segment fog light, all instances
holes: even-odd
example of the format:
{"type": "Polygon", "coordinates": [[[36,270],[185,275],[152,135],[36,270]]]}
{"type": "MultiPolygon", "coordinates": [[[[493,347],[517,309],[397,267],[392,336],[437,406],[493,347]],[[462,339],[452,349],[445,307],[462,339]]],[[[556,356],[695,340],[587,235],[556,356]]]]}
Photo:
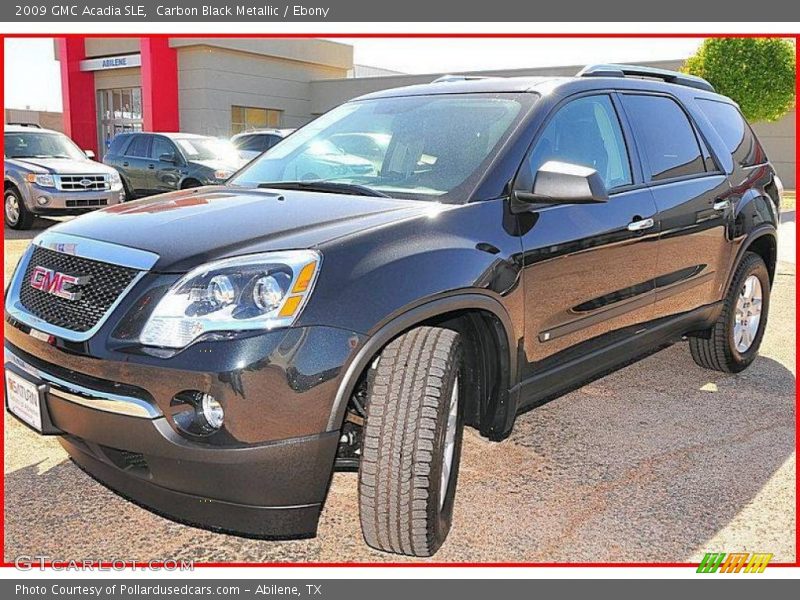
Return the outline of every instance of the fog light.
{"type": "Polygon", "coordinates": [[[201,407],[202,415],[208,425],[214,429],[218,429],[223,426],[224,416],[224,412],[220,403],[212,396],[208,394],[203,394],[202,398],[201,407]]]}
{"type": "Polygon", "coordinates": [[[49,198],[42,196],[41,196],[37,198],[37,203],[41,206],[46,206],[50,202],[49,198]]]}
{"type": "Polygon", "coordinates": [[[193,436],[205,437],[215,434],[222,428],[224,421],[224,411],[220,403],[211,395],[198,390],[186,390],[175,395],[172,400],[170,412],[175,426],[180,432],[193,436]]]}

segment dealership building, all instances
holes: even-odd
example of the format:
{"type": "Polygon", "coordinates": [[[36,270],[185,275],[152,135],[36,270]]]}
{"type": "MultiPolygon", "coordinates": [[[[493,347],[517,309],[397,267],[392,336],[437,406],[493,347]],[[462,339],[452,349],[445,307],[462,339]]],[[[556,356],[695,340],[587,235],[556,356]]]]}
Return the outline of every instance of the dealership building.
{"type": "MultiPolygon", "coordinates": [[[[342,102],[368,92],[431,81],[442,74],[408,75],[354,65],[351,45],[320,39],[224,38],[86,38],[74,37],[55,40],[56,58],[60,61],[63,111],[63,130],[80,145],[101,157],[112,136],[125,131],[179,131],[225,137],[243,131],[265,127],[296,128],[342,102]]],[[[776,123],[756,124],[755,129],[788,189],[796,186],[795,115],[795,110],[776,123]]],[[[476,72],[488,76],[554,76],[573,75],[583,66],[572,66],[476,72]]],[[[647,65],[676,70],[683,61],[659,61],[647,65]]]]}

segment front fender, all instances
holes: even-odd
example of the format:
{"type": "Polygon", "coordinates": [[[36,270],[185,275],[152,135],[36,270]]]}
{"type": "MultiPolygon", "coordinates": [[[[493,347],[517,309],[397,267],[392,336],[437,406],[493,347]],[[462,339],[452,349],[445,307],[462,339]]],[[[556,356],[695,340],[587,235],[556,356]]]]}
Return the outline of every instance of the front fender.
{"type": "Polygon", "coordinates": [[[438,316],[459,311],[472,310],[489,312],[497,318],[502,325],[501,366],[501,381],[499,387],[504,396],[499,400],[512,418],[516,411],[516,403],[510,406],[507,392],[511,386],[509,382],[517,380],[517,363],[513,356],[513,352],[516,342],[511,318],[503,305],[497,300],[486,294],[473,292],[474,293],[457,293],[423,302],[400,313],[379,326],[365,341],[349,363],[338,389],[331,411],[328,427],[329,431],[341,429],[348,402],[354,392],[362,374],[369,366],[374,357],[393,339],[412,328],[438,316]]]}
{"type": "MultiPolygon", "coordinates": [[[[521,243],[513,227],[508,227],[507,205],[502,199],[449,207],[432,204],[431,211],[365,231],[356,232],[321,245],[322,266],[308,305],[298,320],[298,325],[325,324],[365,335],[369,340],[347,368],[348,373],[338,391],[329,426],[334,429],[340,425],[347,403],[359,378],[374,357],[391,339],[417,325],[471,311],[489,317],[493,325],[492,338],[500,347],[503,380],[501,389],[508,390],[517,383],[518,353],[524,329],[524,298],[521,275],[521,243]]],[[[506,394],[502,399],[503,407],[513,410],[506,394]]]]}
{"type": "Polygon", "coordinates": [[[29,184],[24,179],[24,175],[15,169],[7,169],[4,176],[5,184],[12,184],[19,192],[23,201],[30,211],[32,201],[30,191],[29,184]]]}

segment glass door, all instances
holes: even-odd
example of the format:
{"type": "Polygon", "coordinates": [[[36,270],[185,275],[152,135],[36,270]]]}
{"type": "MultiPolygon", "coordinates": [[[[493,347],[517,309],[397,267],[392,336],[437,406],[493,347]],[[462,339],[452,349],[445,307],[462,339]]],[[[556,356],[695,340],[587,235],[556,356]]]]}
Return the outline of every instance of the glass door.
{"type": "Polygon", "coordinates": [[[102,159],[114,136],[120,133],[142,131],[143,124],[141,87],[98,90],[98,105],[99,145],[99,158],[102,159]]]}

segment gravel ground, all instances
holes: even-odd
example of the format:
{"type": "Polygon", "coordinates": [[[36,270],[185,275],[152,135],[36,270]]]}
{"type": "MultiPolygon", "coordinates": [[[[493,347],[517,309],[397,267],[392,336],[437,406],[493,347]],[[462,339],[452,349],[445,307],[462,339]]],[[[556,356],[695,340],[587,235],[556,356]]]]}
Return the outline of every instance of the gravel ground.
{"type": "MultiPolygon", "coordinates": [[[[760,357],[748,371],[736,377],[696,368],[685,343],[674,346],[519,417],[514,434],[502,443],[489,443],[470,430],[466,433],[453,530],[434,561],[548,562],[553,561],[698,561],[706,551],[772,552],[776,561],[795,561],[795,270],[792,258],[780,264],[773,296],[769,325],[760,357]]],[[[69,462],[55,439],[40,437],[5,415],[5,556],[46,555],[56,559],[189,559],[218,562],[313,561],[320,562],[404,560],[370,550],[363,544],[358,525],[356,474],[336,474],[316,539],[283,543],[248,540],[178,525],[126,502],[86,476],[69,462]]],[[[31,235],[6,231],[5,282],[31,235]]]]}

